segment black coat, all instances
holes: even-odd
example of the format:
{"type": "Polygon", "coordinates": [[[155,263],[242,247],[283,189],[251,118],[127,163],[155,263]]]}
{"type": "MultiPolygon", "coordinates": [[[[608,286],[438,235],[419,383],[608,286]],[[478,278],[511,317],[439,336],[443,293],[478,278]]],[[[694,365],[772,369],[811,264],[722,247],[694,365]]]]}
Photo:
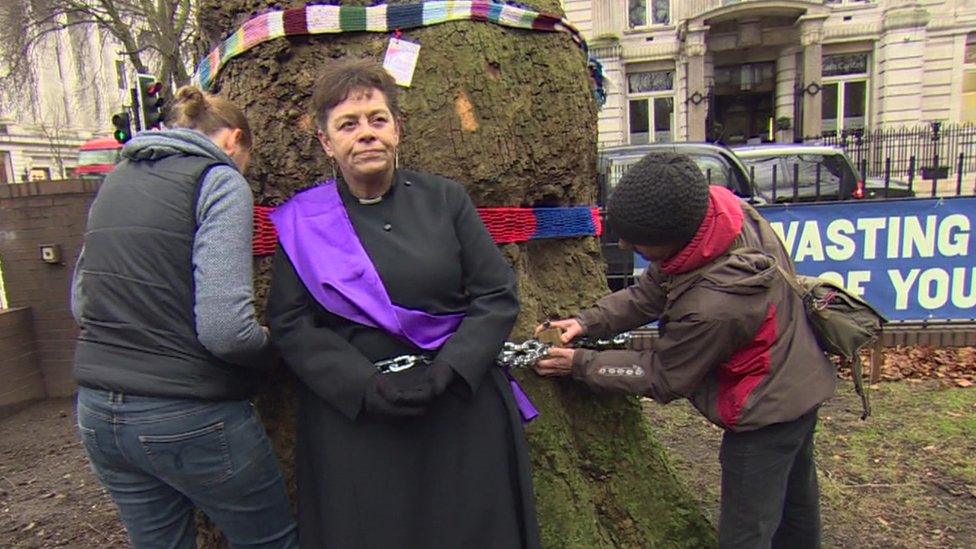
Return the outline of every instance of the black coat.
{"type": "Polygon", "coordinates": [[[286,254],[279,250],[275,260],[268,314],[274,342],[300,380],[296,460],[301,545],[306,548],[537,548],[539,544],[527,450],[517,408],[506,380],[493,361],[514,323],[518,307],[513,273],[491,240],[461,184],[427,174],[399,171],[391,191],[378,204],[360,204],[340,182],[343,202],[359,238],[396,306],[439,314],[465,312],[465,321],[437,353],[456,373],[457,382],[418,419],[391,422],[372,418],[362,410],[363,395],[377,360],[421,352],[417,348],[382,331],[334,315],[316,303],[297,276],[286,254]]]}

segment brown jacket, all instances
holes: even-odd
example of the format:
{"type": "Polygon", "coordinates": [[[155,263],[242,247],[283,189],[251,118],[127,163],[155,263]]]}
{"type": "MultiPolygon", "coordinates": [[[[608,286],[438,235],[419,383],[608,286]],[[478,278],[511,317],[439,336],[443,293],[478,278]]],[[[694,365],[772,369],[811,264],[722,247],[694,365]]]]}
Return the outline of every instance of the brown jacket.
{"type": "Polygon", "coordinates": [[[685,396],[712,422],[731,431],[748,431],[800,417],[833,395],[836,384],[836,370],[815,341],[801,302],[776,268],[776,261],[792,274],[794,267],[775,233],[750,205],[742,204],[745,215],[734,253],[727,253],[690,272],[673,276],[664,274],[654,265],[632,286],[605,297],[578,316],[588,336],[605,337],[658,321],[660,337],[654,340],[649,351],[605,351],[579,350],[574,354],[573,377],[599,390],[643,394],[663,403],[685,396]]]}

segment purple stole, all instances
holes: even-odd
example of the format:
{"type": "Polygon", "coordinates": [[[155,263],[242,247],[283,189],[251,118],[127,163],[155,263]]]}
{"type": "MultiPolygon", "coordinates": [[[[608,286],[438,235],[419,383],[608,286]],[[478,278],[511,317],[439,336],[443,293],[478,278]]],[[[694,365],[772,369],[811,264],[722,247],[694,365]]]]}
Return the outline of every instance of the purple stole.
{"type": "MultiPolygon", "coordinates": [[[[463,314],[432,315],[423,311],[407,309],[393,304],[373,264],[359,240],[343,203],[335,180],[328,181],[296,195],[269,215],[277,231],[279,242],[291,261],[298,276],[315,300],[328,311],[359,324],[383,330],[424,350],[437,350],[451,337],[463,319],[463,314]]],[[[515,380],[506,370],[518,405],[524,420],[530,421],[538,414],[515,380]]]]}
{"type": "Polygon", "coordinates": [[[297,274],[316,301],[329,311],[357,323],[383,330],[424,350],[437,350],[454,332],[463,319],[464,314],[433,315],[425,312],[403,308],[393,304],[375,268],[362,245],[344,207],[335,180],[330,181],[298,194],[269,215],[276,228],[280,244],[288,254],[297,274]]]}

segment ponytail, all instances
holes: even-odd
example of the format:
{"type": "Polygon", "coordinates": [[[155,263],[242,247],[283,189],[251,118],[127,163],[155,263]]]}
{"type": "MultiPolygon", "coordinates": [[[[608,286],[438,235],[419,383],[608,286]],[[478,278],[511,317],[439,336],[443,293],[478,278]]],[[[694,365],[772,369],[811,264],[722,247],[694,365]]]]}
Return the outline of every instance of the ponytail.
{"type": "Polygon", "coordinates": [[[206,93],[193,86],[185,86],[176,91],[166,117],[166,127],[194,129],[209,136],[216,134],[220,129],[242,129],[242,145],[248,148],[252,146],[252,133],[248,122],[242,110],[227,99],[206,93]]]}

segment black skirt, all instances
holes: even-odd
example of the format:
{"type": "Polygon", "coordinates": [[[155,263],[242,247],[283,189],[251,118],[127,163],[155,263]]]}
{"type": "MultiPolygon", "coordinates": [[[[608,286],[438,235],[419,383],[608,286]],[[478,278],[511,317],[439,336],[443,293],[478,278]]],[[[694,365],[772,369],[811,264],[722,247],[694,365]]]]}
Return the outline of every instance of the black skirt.
{"type": "Polygon", "coordinates": [[[307,549],[333,548],[348,549],[411,548],[425,549],[490,548],[508,549],[540,547],[527,450],[518,413],[508,382],[500,371],[493,367],[472,398],[450,390],[437,400],[421,418],[390,422],[374,420],[362,414],[353,422],[303,386],[300,391],[296,469],[299,497],[299,527],[301,546],[307,549]]]}

